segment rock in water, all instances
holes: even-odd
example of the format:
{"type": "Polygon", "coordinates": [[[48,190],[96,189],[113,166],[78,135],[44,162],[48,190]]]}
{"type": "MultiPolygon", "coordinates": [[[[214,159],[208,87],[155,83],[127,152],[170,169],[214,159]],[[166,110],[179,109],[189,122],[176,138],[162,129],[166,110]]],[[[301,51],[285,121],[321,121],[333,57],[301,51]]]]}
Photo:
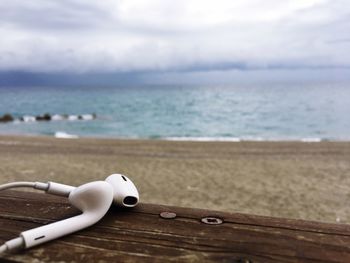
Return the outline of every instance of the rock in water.
{"type": "Polygon", "coordinates": [[[0,122],[9,122],[14,121],[14,119],[12,115],[8,114],[4,114],[1,118],[0,116],[0,122]]]}
{"type": "Polygon", "coordinates": [[[39,121],[50,121],[51,119],[51,115],[47,113],[41,116],[36,116],[36,120],[39,121]]]}

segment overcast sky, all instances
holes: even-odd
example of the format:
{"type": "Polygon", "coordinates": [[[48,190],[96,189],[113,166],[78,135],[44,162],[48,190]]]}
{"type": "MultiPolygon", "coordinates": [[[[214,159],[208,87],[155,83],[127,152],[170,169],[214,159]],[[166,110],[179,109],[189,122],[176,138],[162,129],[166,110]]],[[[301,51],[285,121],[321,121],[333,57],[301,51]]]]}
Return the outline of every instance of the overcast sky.
{"type": "Polygon", "coordinates": [[[350,5],[348,0],[219,0],[212,1],[206,0],[55,0],[0,0],[0,71],[59,72],[75,72],[79,73],[100,72],[137,72],[142,71],[163,72],[241,69],[275,69],[346,68],[350,67],[350,5]]]}

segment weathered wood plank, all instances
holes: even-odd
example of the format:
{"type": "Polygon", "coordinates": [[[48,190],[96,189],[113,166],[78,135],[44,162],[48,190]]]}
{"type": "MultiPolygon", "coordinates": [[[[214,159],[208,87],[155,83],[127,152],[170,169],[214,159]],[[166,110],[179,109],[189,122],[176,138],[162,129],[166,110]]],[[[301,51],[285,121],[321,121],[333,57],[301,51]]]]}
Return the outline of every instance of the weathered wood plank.
{"type": "MultiPolygon", "coordinates": [[[[176,261],[207,262],[219,261],[224,262],[350,262],[350,225],[328,224],[298,220],[282,219],[223,212],[147,204],[141,204],[133,209],[123,209],[112,207],[104,219],[94,226],[77,233],[20,253],[1,255],[0,259],[9,262],[129,262],[135,261],[152,262],[176,261]],[[224,220],[223,224],[217,225],[204,224],[201,219],[210,216],[224,220]],[[165,211],[176,212],[176,219],[162,219],[159,214],[165,211]]],[[[80,212],[68,205],[67,199],[42,194],[14,191],[0,192],[0,243],[15,237],[22,231],[75,215],[80,212]]]]}

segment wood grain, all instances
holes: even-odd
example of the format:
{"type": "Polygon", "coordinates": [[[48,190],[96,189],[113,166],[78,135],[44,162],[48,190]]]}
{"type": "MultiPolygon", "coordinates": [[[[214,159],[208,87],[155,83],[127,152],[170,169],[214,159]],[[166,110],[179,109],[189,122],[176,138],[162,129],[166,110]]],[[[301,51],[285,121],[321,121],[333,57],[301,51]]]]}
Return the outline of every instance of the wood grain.
{"type": "MultiPolygon", "coordinates": [[[[108,213],[98,224],[69,236],[48,243],[32,249],[13,254],[0,255],[0,262],[156,262],[312,262],[350,262],[350,226],[339,224],[327,224],[316,222],[273,218],[242,214],[231,213],[148,204],[141,204],[133,209],[123,209],[112,207],[108,213]],[[209,216],[216,217],[222,219],[223,223],[219,225],[212,225],[204,224],[201,219],[209,216]],[[175,219],[165,219],[160,217],[160,213],[165,211],[177,213],[175,219]]],[[[78,214],[79,212],[68,204],[66,199],[37,193],[13,191],[0,192],[0,243],[18,236],[19,232],[78,214]]]]}

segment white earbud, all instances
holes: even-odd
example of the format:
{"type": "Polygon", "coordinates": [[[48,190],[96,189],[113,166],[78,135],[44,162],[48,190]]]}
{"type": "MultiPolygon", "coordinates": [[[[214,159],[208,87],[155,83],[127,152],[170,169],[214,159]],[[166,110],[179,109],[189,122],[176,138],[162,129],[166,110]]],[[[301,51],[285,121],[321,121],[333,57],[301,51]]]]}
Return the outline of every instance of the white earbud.
{"type": "Polygon", "coordinates": [[[117,174],[113,174],[108,177],[107,177],[105,181],[109,183],[113,188],[114,192],[114,196],[113,199],[115,204],[120,206],[131,207],[135,207],[139,200],[139,195],[137,190],[135,186],[131,180],[127,177],[125,175],[117,174]]]}
{"type": "Polygon", "coordinates": [[[98,181],[94,182],[88,183],[74,189],[69,195],[69,202],[83,213],[80,215],[30,230],[22,232],[20,235],[24,241],[25,248],[29,248],[37,245],[77,231],[89,227],[97,222],[106,214],[109,209],[113,199],[113,189],[110,184],[103,181],[98,181]]]}
{"type": "Polygon", "coordinates": [[[125,176],[120,174],[113,174],[104,181],[97,181],[89,183],[76,187],[50,182],[46,184],[42,183],[13,183],[2,186],[0,186],[0,190],[14,187],[27,186],[31,186],[36,189],[45,190],[47,193],[62,196],[68,196],[70,203],[82,212],[80,215],[30,230],[22,232],[19,237],[6,242],[4,245],[0,246],[0,253],[6,251],[22,248],[29,248],[40,244],[66,235],[86,228],[98,222],[108,211],[113,201],[116,205],[128,207],[132,207],[136,206],[139,200],[139,195],[135,186],[131,180],[125,176]]]}

